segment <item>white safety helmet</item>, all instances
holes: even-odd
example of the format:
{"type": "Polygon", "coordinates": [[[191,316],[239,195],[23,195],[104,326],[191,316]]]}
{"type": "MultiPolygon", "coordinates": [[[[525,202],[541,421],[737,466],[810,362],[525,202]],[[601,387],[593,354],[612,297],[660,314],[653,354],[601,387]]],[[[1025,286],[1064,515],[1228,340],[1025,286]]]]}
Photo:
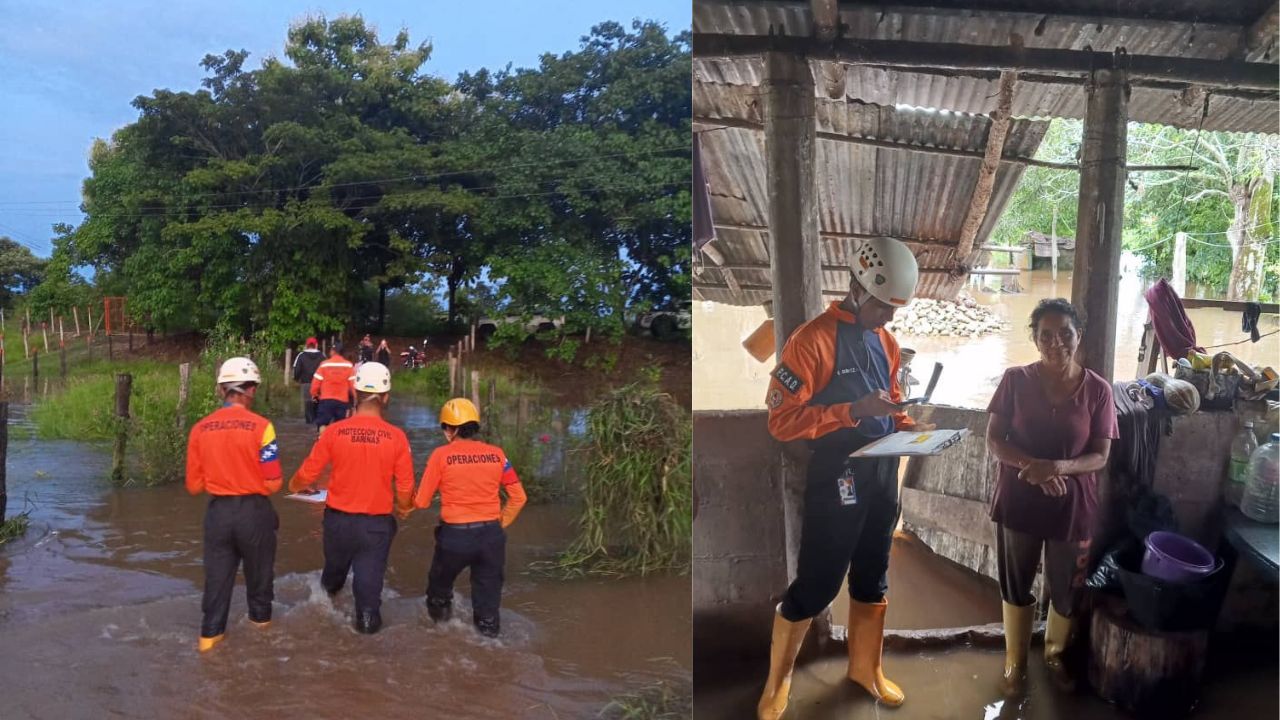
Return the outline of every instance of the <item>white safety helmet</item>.
{"type": "Polygon", "coordinates": [[[221,365],[216,379],[219,385],[229,383],[239,384],[248,383],[261,383],[261,375],[257,365],[248,357],[234,357],[227,360],[221,365]]]}
{"type": "Polygon", "coordinates": [[[918,279],[918,265],[916,259],[907,246],[900,241],[890,238],[873,238],[862,242],[856,250],[850,266],[851,271],[858,284],[878,300],[892,307],[906,306],[913,298],[918,279]]]}
{"type": "Polygon", "coordinates": [[[386,366],[380,363],[371,361],[361,365],[356,373],[355,388],[358,392],[371,393],[386,393],[391,389],[390,372],[386,366]]]}

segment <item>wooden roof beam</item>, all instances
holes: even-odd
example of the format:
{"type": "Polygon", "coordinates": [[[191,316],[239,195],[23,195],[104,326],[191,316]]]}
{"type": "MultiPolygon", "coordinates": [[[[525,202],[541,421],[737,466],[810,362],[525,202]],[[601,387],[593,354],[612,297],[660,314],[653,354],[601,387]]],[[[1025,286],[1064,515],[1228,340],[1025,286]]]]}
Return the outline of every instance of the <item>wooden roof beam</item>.
{"type": "Polygon", "coordinates": [[[1013,93],[1016,82],[1016,72],[1006,71],[1001,75],[999,95],[996,109],[992,113],[984,155],[969,207],[961,229],[956,258],[958,262],[968,264],[968,257],[973,249],[973,245],[990,206],[995,179],[1010,123],[1013,93]]]}
{"type": "MultiPolygon", "coordinates": [[[[816,136],[821,139],[852,144],[863,145],[885,149],[977,159],[985,159],[985,152],[933,146],[925,146],[896,141],[882,140],[817,130],[816,136]]],[[[719,118],[695,115],[693,119],[693,124],[708,127],[720,127],[763,131],[763,123],[755,121],[736,118],[719,118]]],[[[1060,170],[1079,171],[1080,165],[1073,163],[1061,163],[1007,155],[1000,158],[1000,163],[1009,163],[1060,170]]],[[[1195,171],[1198,167],[1187,165],[1131,165],[1126,168],[1128,172],[1155,171],[1195,171]]]]}
{"type": "Polygon", "coordinates": [[[1273,64],[1142,55],[1122,55],[1095,51],[976,45],[957,43],[938,43],[840,38],[827,45],[802,37],[694,33],[692,43],[694,57],[730,57],[759,56],[769,50],[805,54],[808,58],[862,64],[887,64],[905,67],[1061,72],[1085,75],[1097,68],[1124,68],[1131,77],[1190,82],[1213,88],[1233,88],[1275,91],[1277,66],[1273,64]]]}

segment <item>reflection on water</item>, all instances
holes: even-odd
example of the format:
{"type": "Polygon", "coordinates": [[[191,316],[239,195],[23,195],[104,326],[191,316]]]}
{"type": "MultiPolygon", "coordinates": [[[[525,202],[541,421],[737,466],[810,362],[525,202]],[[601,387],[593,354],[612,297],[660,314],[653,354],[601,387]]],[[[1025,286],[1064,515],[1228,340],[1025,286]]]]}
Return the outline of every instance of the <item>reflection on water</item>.
{"type": "MultiPolygon", "coordinates": [[[[0,717],[64,718],[397,717],[592,717],[614,696],[661,678],[687,684],[692,664],[688,577],[612,581],[558,581],[527,573],[526,567],[566,547],[574,532],[575,508],[562,505],[529,505],[509,532],[503,635],[497,642],[480,638],[469,625],[467,575],[458,581],[459,620],[437,628],[425,617],[422,602],[438,511],[418,512],[401,524],[393,545],[384,598],[384,631],[371,637],[357,635],[350,627],[351,595],[345,590],[333,604],[317,585],[322,559],[319,505],[274,498],[280,522],[274,621],[264,632],[246,622],[242,584],[234,599],[227,641],[205,657],[195,652],[202,578],[201,525],[206,499],[189,497],[181,486],[114,490],[105,481],[110,451],[79,443],[37,441],[24,432],[13,432],[7,457],[10,511],[33,510],[28,536],[0,550],[0,717]]],[[[400,399],[391,408],[391,420],[408,431],[418,473],[432,447],[441,441],[435,410],[400,399]]],[[[295,417],[276,421],[286,475],[300,464],[314,434],[295,417]]],[[[25,406],[13,406],[11,423],[25,426],[25,406]]],[[[524,432],[546,434],[553,431],[530,422],[524,432]]]]}
{"type": "MultiPolygon", "coordinates": [[[[934,361],[944,364],[944,371],[932,398],[935,403],[967,407],[985,407],[1006,368],[1038,361],[1038,353],[1030,340],[1027,325],[1031,311],[1041,298],[1071,296],[1071,272],[1060,272],[1056,284],[1047,270],[1022,273],[1019,280],[1025,293],[1003,294],[975,287],[970,290],[976,300],[1007,320],[1010,328],[1004,333],[978,338],[899,336],[901,345],[918,351],[913,364],[917,377],[926,378],[934,361]]],[[[695,410],[762,409],[772,364],[759,364],[739,345],[766,317],[760,307],[737,307],[708,303],[694,303],[694,375],[693,406],[695,410]]],[[[1187,309],[1201,347],[1246,341],[1225,349],[1254,364],[1274,364],[1280,356],[1280,334],[1268,337],[1253,345],[1242,331],[1240,313],[1208,308],[1187,309]]],[[[1134,377],[1147,308],[1143,293],[1147,286],[1129,260],[1119,286],[1115,366],[1117,379],[1134,377]]],[[[1263,314],[1259,330],[1264,334],[1280,328],[1280,316],[1263,314]]],[[[1192,285],[1186,295],[1193,297],[1203,293],[1192,285]]]]}

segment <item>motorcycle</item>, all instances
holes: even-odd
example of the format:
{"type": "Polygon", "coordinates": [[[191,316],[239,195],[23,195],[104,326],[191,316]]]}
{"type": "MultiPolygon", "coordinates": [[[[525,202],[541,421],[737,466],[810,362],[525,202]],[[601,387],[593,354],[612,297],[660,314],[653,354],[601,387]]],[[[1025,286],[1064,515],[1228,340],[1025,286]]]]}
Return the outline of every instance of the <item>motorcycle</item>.
{"type": "Polygon", "coordinates": [[[408,350],[401,352],[400,356],[402,359],[402,367],[408,369],[415,370],[425,366],[425,354],[417,350],[411,346],[408,350]]]}

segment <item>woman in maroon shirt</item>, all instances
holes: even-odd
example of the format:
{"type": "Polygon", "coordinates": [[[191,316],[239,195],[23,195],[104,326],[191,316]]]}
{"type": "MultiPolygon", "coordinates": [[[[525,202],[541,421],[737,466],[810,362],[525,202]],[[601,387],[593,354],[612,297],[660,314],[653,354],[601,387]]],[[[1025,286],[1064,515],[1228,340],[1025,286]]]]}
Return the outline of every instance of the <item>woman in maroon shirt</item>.
{"type": "Polygon", "coordinates": [[[1097,472],[1105,466],[1112,438],[1119,437],[1110,383],[1091,370],[1083,368],[1075,358],[1083,329],[1075,308],[1064,298],[1042,300],[1031,315],[1030,330],[1042,360],[1006,371],[990,403],[986,445],[998,462],[998,476],[991,506],[991,519],[997,523],[997,558],[1006,640],[1005,677],[1009,691],[1021,690],[1036,602],[1031,591],[1042,551],[1050,600],[1045,640],[1045,660],[1056,680],[1069,687],[1071,680],[1063,670],[1061,655],[1070,637],[1075,600],[1082,585],[1089,544],[1098,503],[1097,472]]]}

